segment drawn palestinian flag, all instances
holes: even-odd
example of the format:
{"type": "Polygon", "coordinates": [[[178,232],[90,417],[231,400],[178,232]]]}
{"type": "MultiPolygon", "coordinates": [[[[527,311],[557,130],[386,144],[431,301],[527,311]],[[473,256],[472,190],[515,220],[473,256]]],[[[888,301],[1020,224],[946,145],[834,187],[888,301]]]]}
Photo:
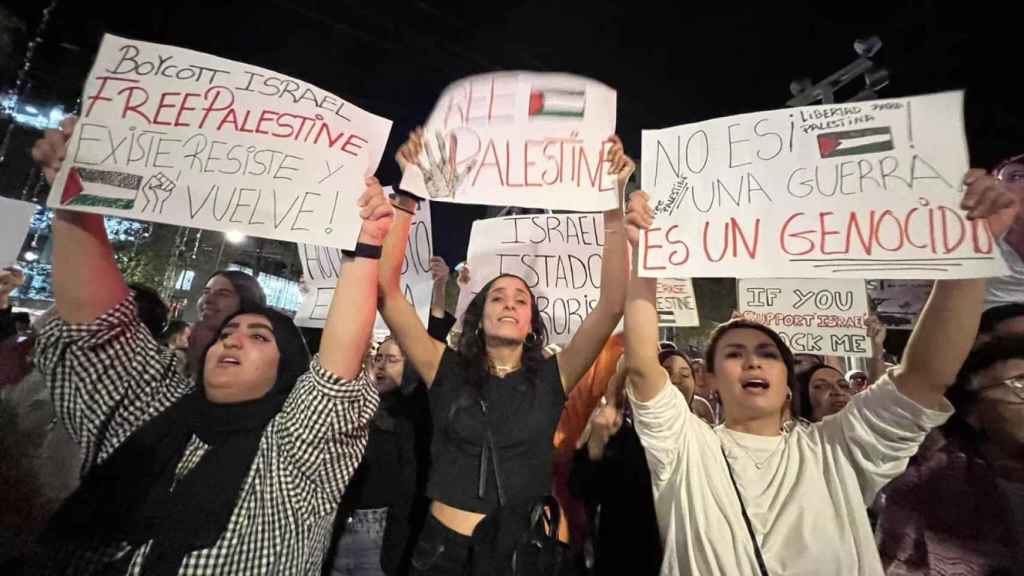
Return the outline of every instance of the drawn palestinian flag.
{"type": "Polygon", "coordinates": [[[676,319],[674,310],[668,310],[661,309],[657,310],[659,322],[659,327],[672,327],[676,325],[676,319]]]}
{"type": "Polygon", "coordinates": [[[880,127],[819,134],[817,140],[821,159],[842,156],[863,154],[893,150],[893,139],[890,127],[880,127]]]}
{"type": "Polygon", "coordinates": [[[142,176],[133,174],[111,171],[72,167],[66,180],[60,202],[62,206],[78,206],[101,207],[125,210],[132,210],[142,182],[142,176]]]}
{"type": "Polygon", "coordinates": [[[585,110],[585,94],[583,90],[535,89],[531,91],[529,105],[529,117],[533,119],[547,117],[568,117],[583,118],[585,110]]]}

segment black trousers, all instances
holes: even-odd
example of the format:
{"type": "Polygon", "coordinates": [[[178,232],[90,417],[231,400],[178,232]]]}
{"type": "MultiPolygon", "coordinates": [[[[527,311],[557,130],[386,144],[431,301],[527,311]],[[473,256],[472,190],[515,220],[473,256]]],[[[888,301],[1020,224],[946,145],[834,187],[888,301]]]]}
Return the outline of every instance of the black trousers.
{"type": "Polygon", "coordinates": [[[411,559],[411,576],[463,576],[469,573],[470,565],[471,537],[457,533],[444,525],[435,517],[428,512],[424,527],[411,559]]]}

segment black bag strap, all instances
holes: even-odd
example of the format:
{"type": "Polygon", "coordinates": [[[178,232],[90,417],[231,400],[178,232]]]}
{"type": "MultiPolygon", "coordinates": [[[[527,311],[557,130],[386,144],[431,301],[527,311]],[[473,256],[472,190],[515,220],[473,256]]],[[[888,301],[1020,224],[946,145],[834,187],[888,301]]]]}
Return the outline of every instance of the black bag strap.
{"type": "Polygon", "coordinates": [[[484,422],[486,434],[486,439],[481,451],[479,470],[478,491],[478,497],[483,498],[486,490],[487,472],[487,468],[489,460],[494,469],[499,506],[505,505],[506,501],[500,470],[498,452],[495,446],[488,413],[488,403],[481,398],[479,402],[484,418],[484,422]]]}
{"type": "Polygon", "coordinates": [[[726,454],[723,447],[721,449],[729,475],[731,481],[740,504],[742,516],[752,543],[754,550],[755,556],[761,576],[769,576],[765,563],[750,520],[741,494],[739,490],[726,454]]]}

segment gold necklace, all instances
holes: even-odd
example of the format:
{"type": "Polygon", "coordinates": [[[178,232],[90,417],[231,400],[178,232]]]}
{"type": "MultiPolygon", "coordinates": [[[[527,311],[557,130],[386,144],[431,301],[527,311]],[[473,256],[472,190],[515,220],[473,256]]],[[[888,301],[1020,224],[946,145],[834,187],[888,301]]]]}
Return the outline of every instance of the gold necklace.
{"type": "Polygon", "coordinates": [[[775,448],[765,459],[759,462],[755,459],[749,451],[737,441],[730,430],[723,426],[723,428],[733,444],[737,446],[740,450],[744,452],[754,465],[755,469],[761,470],[767,463],[780,449],[784,442],[784,434],[780,439],[775,448]]]}
{"type": "Polygon", "coordinates": [[[492,361],[489,363],[489,367],[492,374],[500,378],[503,378],[513,371],[517,370],[521,367],[521,363],[513,366],[502,366],[498,365],[492,361]]]}

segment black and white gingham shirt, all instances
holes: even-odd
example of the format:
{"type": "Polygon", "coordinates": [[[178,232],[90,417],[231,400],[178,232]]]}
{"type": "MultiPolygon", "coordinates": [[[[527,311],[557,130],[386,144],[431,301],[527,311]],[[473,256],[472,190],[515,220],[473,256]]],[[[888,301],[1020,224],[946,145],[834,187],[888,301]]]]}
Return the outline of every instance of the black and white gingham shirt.
{"type": "MultiPolygon", "coordinates": [[[[301,377],[280,412],[266,428],[237,505],[223,535],[213,547],[195,551],[185,557],[179,575],[319,575],[339,501],[362,456],[368,436],[368,423],[377,408],[378,396],[365,372],[351,382],[327,372],[315,357],[308,372],[301,377]]],[[[177,373],[173,352],[160,346],[138,320],[133,302],[130,296],[95,321],[74,325],[55,320],[45,327],[37,345],[37,363],[49,382],[57,414],[83,451],[83,475],[106,458],[135,431],[193,388],[193,382],[177,373]]],[[[130,564],[127,574],[138,575],[150,544],[135,549],[123,543],[106,550],[71,550],[75,576],[95,574],[101,565],[117,558],[130,564]]],[[[193,436],[175,472],[179,479],[199,461],[207,447],[193,436]]]]}

